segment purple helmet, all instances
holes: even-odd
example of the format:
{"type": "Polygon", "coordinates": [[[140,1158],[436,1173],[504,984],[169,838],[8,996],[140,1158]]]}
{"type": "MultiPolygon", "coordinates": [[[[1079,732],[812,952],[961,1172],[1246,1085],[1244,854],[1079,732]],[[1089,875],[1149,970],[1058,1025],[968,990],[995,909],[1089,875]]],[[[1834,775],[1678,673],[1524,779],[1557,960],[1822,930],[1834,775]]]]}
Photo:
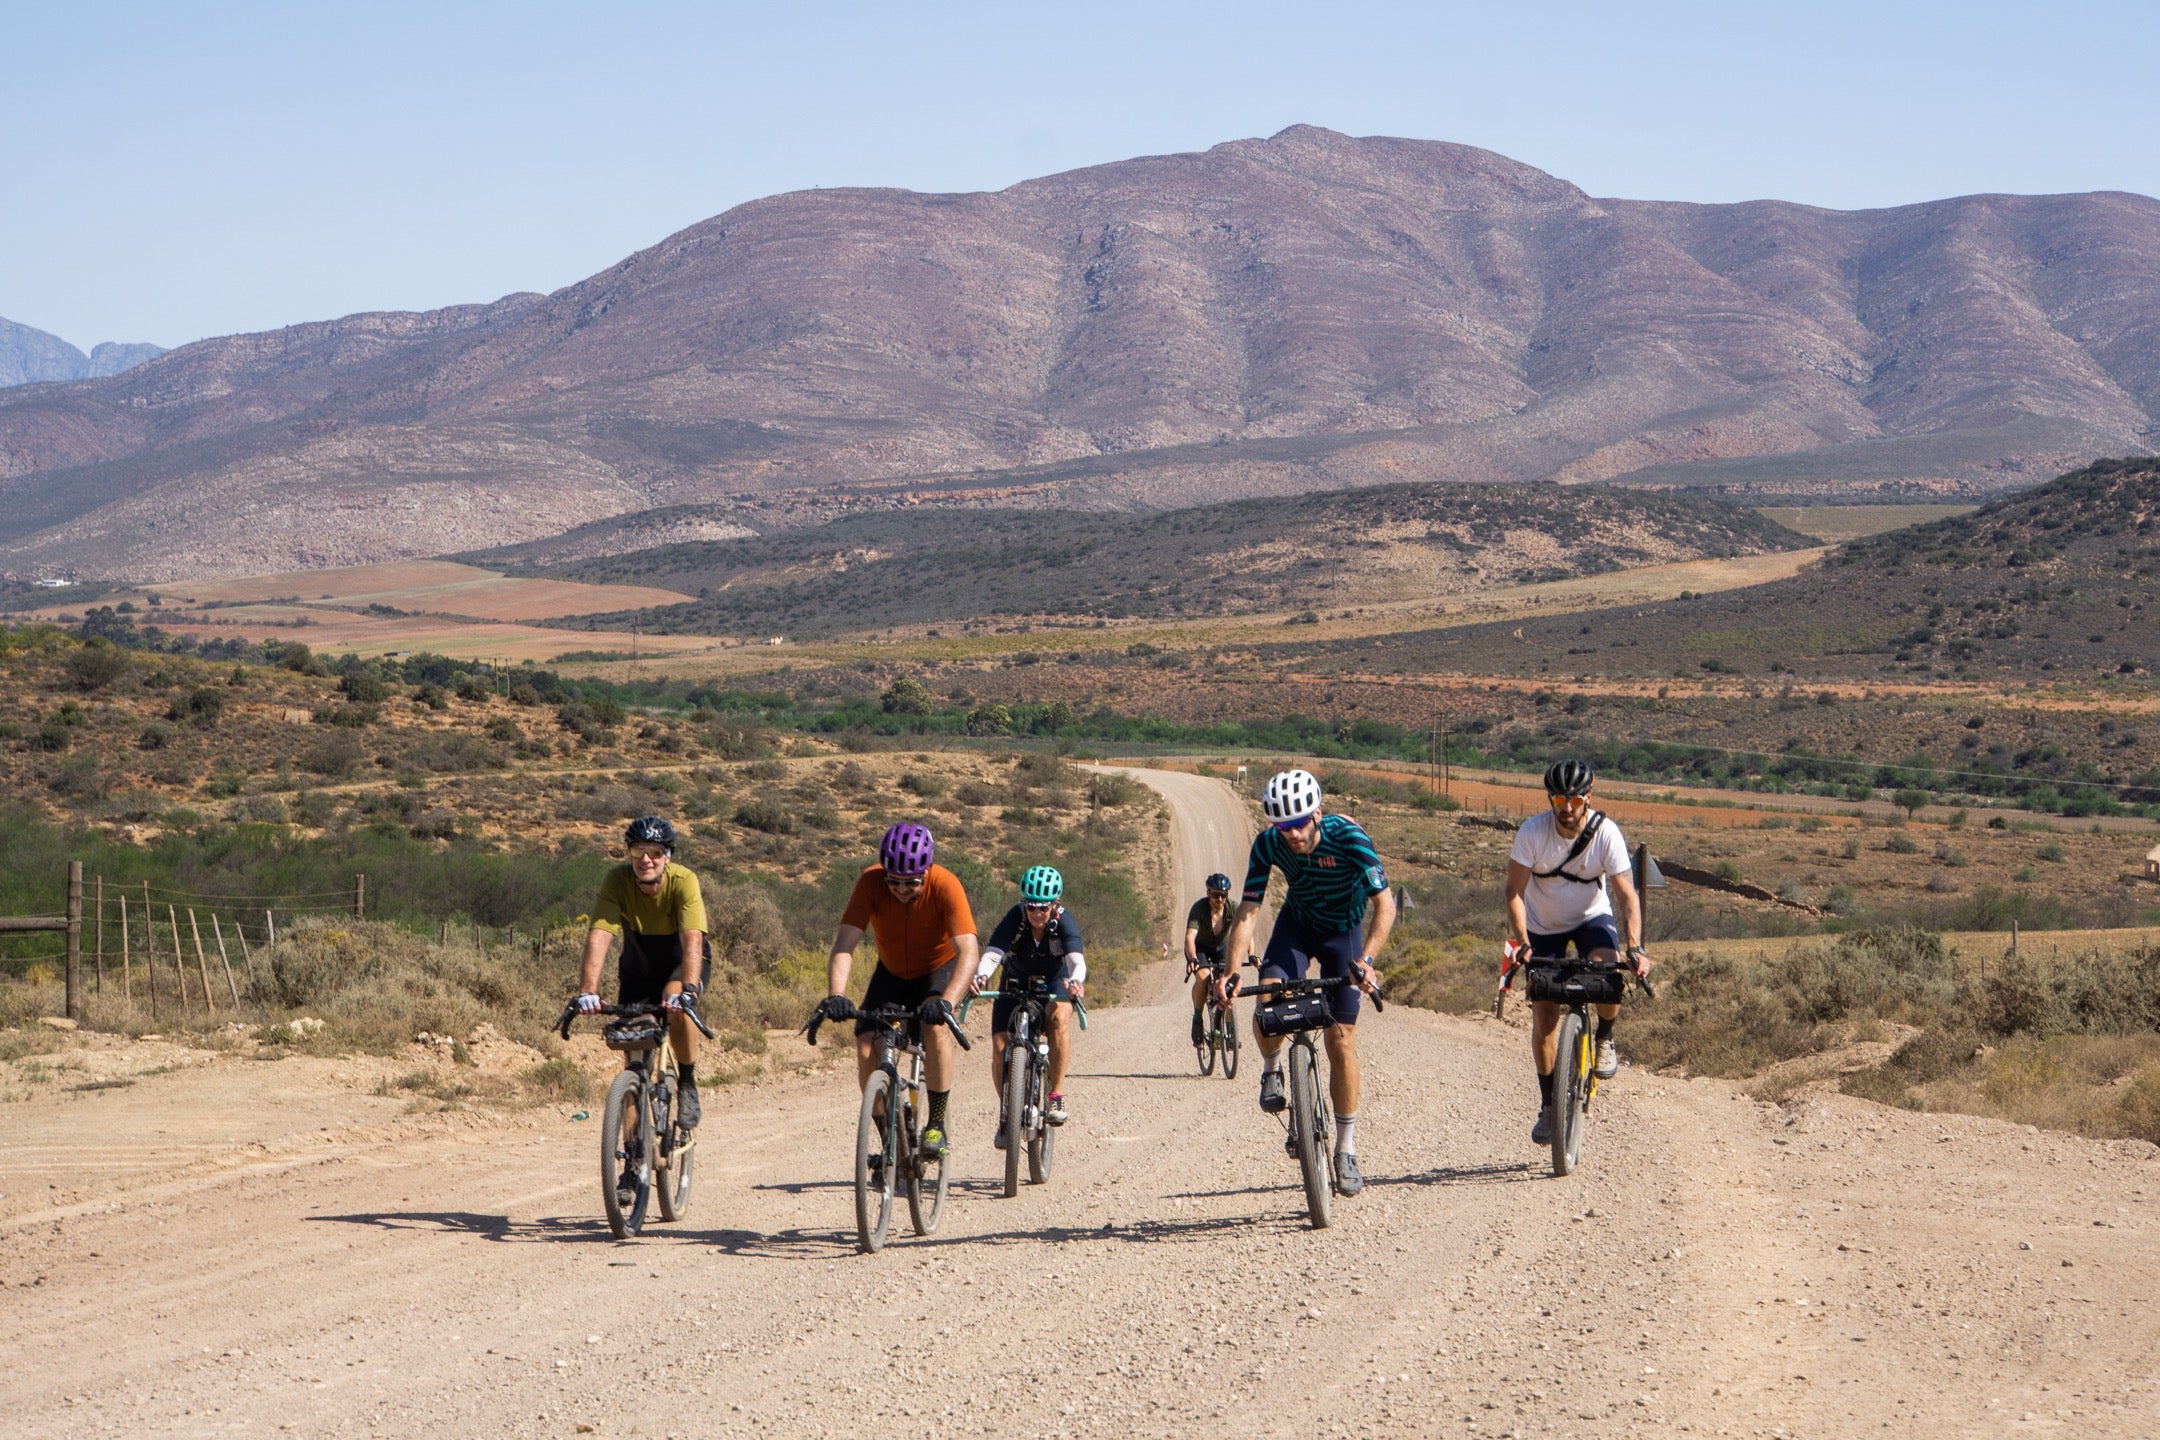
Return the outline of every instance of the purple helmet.
{"type": "Polygon", "coordinates": [[[880,849],[880,863],[887,874],[905,877],[925,874],[934,860],[934,841],[930,831],[923,825],[913,822],[899,822],[890,827],[883,838],[880,849]]]}

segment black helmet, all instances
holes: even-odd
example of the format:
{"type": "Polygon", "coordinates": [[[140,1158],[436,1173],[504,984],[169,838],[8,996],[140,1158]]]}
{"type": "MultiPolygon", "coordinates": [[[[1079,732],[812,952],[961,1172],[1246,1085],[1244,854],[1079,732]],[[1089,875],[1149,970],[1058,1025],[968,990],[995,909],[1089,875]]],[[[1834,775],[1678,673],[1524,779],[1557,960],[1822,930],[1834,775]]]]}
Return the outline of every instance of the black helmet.
{"type": "Polygon", "coordinates": [[[1595,777],[1593,769],[1587,762],[1575,759],[1564,759],[1554,762],[1546,771],[1544,777],[1545,792],[1550,796],[1574,797],[1588,795],[1595,777]]]}
{"type": "Polygon", "coordinates": [[[671,852],[676,846],[676,832],[666,820],[656,816],[647,816],[632,821],[625,830],[625,845],[656,844],[671,852]]]}
{"type": "Polygon", "coordinates": [[[1207,877],[1205,888],[1209,894],[1227,894],[1231,888],[1230,878],[1225,874],[1219,872],[1211,874],[1207,877]]]}

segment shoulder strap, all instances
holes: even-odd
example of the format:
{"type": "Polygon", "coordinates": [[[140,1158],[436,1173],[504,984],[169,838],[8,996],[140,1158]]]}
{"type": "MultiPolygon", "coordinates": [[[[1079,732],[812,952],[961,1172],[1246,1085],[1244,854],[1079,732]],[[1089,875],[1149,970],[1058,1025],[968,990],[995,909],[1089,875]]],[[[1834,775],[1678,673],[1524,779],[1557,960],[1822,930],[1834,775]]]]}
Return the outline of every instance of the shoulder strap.
{"type": "Polygon", "coordinates": [[[1544,879],[1562,878],[1581,884],[1602,884],[1602,876],[1590,877],[1570,873],[1566,868],[1585,853],[1606,818],[1603,812],[1592,810],[1565,857],[1550,870],[1531,871],[1535,877],[1544,879]]]}

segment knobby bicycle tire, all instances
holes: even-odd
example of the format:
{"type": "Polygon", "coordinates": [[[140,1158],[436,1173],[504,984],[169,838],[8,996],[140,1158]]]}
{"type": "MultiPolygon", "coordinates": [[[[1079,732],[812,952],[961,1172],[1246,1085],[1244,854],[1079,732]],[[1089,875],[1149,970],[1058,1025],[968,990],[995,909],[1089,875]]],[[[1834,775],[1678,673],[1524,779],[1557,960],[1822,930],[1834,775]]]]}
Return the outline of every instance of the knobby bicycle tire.
{"type": "Polygon", "coordinates": [[[919,1144],[923,1116],[917,1113],[915,1093],[912,1089],[904,1110],[902,1144],[913,1157],[908,1166],[908,1201],[913,1229],[920,1236],[932,1235],[940,1224],[948,1186],[947,1156],[927,1156],[919,1144]]]}
{"type": "Polygon", "coordinates": [[[1211,1027],[1203,1032],[1202,1041],[1194,1047],[1197,1065],[1200,1074],[1204,1077],[1212,1074],[1215,1067],[1218,1031],[1211,1027]]]}
{"type": "Polygon", "coordinates": [[[663,1073],[676,1103],[669,1105],[665,1133],[655,1126],[655,1140],[658,1145],[655,1170],[655,1184],[661,1220],[671,1222],[682,1219],[688,1212],[695,1155],[694,1132],[683,1129],[678,1123],[680,1088],[679,1074],[670,1066],[663,1073]]]}
{"type": "Polygon", "coordinates": [[[1579,1159],[1582,1131],[1582,1082],[1581,1052],[1585,1026],[1582,1015],[1569,1010],[1558,1024],[1556,1058],[1553,1074],[1553,1122],[1550,1142],[1553,1174],[1558,1178],[1571,1174],[1579,1159]]]}
{"type": "Polygon", "coordinates": [[[1317,1065],[1310,1043],[1301,1036],[1291,1044],[1288,1067],[1292,1132],[1296,1142],[1309,1214],[1315,1228],[1327,1228],[1331,1223],[1332,1177],[1323,1148],[1326,1137],[1317,1111],[1319,1106],[1317,1065]]]}
{"type": "Polygon", "coordinates": [[[864,1087],[859,1117],[855,1166],[855,1199],[859,1246],[864,1253],[875,1253],[884,1246],[889,1231],[893,1200],[894,1157],[885,1147],[887,1124],[879,1122],[879,1108],[890,1110],[892,1075],[884,1069],[873,1071],[864,1087]],[[873,1173],[872,1158],[883,1153],[883,1164],[873,1173]]]}
{"type": "Polygon", "coordinates": [[[1037,1056],[1032,1043],[1029,1048],[1028,1082],[1027,1086],[1031,1107],[1036,1119],[1030,1135],[1027,1150],[1030,1183],[1045,1184],[1051,1173],[1057,1129],[1049,1124],[1047,1112],[1047,1087],[1046,1062],[1037,1056]]]}
{"type": "Polygon", "coordinates": [[[612,1080],[603,1107],[601,1133],[601,1181],[604,1211],[613,1235],[619,1240],[632,1238],[642,1230],[651,1194],[650,1148],[641,1146],[643,1118],[648,1108],[643,1103],[643,1079],[637,1071],[626,1068],[612,1080]],[[627,1208],[622,1202],[616,1183],[620,1169],[630,1162],[632,1147],[639,1147],[638,1163],[633,1166],[633,1201],[627,1208]],[[629,1134],[624,1134],[627,1118],[629,1134]]]}
{"type": "Polygon", "coordinates": [[[1027,1133],[1023,1122],[1026,1102],[1027,1041],[1025,1024],[1017,1021],[1008,1039],[1003,1097],[1006,1146],[1004,1156],[1004,1196],[1012,1199],[1018,1194],[1021,1159],[1027,1133]]]}
{"type": "Polygon", "coordinates": [[[1235,1079],[1238,1072],[1241,1046],[1236,1027],[1236,1015],[1234,1009],[1226,1007],[1220,1013],[1220,1031],[1222,1038],[1221,1060],[1224,1079],[1235,1079]]]}

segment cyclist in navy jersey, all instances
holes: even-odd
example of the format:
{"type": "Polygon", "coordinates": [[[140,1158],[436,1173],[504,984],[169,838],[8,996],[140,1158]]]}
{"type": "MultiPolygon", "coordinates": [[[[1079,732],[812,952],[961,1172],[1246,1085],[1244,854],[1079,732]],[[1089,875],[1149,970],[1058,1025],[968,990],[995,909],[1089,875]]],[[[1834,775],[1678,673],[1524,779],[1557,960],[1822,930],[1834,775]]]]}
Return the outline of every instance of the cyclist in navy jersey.
{"type": "MultiPolygon", "coordinates": [[[[1355,1126],[1361,1087],[1354,1032],[1363,992],[1378,984],[1373,962],[1391,932],[1397,908],[1382,863],[1363,829],[1343,815],[1322,815],[1320,782],[1306,770],[1295,769],[1272,776],[1263,795],[1263,811],[1270,824],[1252,842],[1245,881],[1228,950],[1233,975],[1237,960],[1252,952],[1257,916],[1272,871],[1281,870],[1287,883],[1286,898],[1261,961],[1260,982],[1302,978],[1315,959],[1322,977],[1354,977],[1358,985],[1329,992],[1335,1023],[1324,1031],[1336,1128],[1338,1189],[1345,1195],[1357,1195],[1364,1185],[1355,1157],[1355,1126]]],[[[1287,1108],[1280,1054],[1285,1039],[1258,1034],[1254,1036],[1263,1058],[1260,1103],[1263,1112],[1278,1113],[1287,1108]]],[[[1228,1002],[1228,976],[1218,982],[1218,993],[1228,1002]]]]}

